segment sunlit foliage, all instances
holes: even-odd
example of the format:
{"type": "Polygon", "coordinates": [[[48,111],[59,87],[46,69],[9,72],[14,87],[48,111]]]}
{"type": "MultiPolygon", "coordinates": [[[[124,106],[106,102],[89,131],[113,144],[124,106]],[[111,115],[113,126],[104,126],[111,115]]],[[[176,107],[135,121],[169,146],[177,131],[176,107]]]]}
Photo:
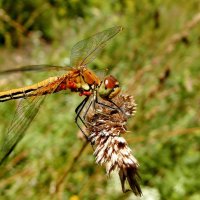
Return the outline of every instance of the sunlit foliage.
{"type": "MultiPolygon", "coordinates": [[[[89,67],[94,69],[100,76],[109,72],[118,78],[124,92],[134,96],[137,104],[137,112],[134,118],[130,120],[128,128],[130,132],[124,135],[140,165],[141,182],[145,199],[184,199],[195,200],[200,199],[200,183],[199,179],[200,173],[200,114],[200,82],[199,78],[200,66],[200,12],[200,0],[183,1],[137,0],[113,0],[109,1],[87,0],[83,1],[71,0],[67,1],[61,0],[16,0],[1,0],[0,5],[0,70],[30,64],[69,64],[70,49],[77,42],[109,27],[120,25],[124,26],[124,31],[111,41],[102,53],[89,67]]],[[[132,193],[122,194],[119,178],[115,175],[108,179],[103,168],[95,164],[92,147],[88,146],[82,148],[84,141],[80,139],[80,134],[74,122],[74,110],[82,99],[76,94],[70,94],[66,92],[48,97],[36,119],[28,130],[26,136],[11,155],[5,164],[0,169],[0,199],[114,199],[133,199],[132,193]]],[[[21,74],[14,77],[0,77],[0,87],[3,91],[11,81],[14,88],[42,79],[44,75],[28,74],[23,81],[21,74]]],[[[0,103],[0,129],[2,133],[14,114],[15,102],[0,103]]]]}

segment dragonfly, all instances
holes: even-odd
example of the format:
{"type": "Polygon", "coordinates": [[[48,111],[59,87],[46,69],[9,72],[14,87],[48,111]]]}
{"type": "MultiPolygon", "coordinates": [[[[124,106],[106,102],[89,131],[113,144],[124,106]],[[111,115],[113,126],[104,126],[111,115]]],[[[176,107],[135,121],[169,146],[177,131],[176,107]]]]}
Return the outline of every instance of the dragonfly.
{"type": "Polygon", "coordinates": [[[75,110],[76,114],[75,121],[78,126],[88,141],[89,141],[88,136],[86,135],[77,121],[79,119],[85,124],[80,114],[91,96],[92,98],[87,109],[93,104],[94,105],[97,103],[102,104],[98,101],[98,97],[110,102],[112,102],[112,99],[120,93],[119,81],[112,75],[105,76],[102,80],[91,70],[87,68],[87,65],[96,58],[99,53],[105,46],[109,40],[124,29],[120,26],[116,26],[111,28],[107,29],[77,43],[71,48],[70,63],[71,68],[66,66],[42,65],[36,65],[26,66],[18,68],[5,70],[0,72],[0,75],[19,72],[44,71],[62,71],[61,76],[53,76],[35,84],[23,87],[0,92],[0,102],[7,102],[5,101],[20,99],[20,100],[12,120],[7,130],[2,138],[0,149],[0,164],[3,163],[23,137],[27,129],[37,114],[42,104],[48,95],[65,90],[69,90],[73,92],[76,92],[85,97],[75,110]]]}

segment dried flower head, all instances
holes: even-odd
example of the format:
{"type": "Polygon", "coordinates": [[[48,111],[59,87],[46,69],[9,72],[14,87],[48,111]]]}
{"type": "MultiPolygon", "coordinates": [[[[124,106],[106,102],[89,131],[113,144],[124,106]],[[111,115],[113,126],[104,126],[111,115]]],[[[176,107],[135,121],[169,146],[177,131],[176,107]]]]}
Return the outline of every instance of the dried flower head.
{"type": "Polygon", "coordinates": [[[88,132],[90,133],[89,138],[95,149],[94,154],[96,159],[96,163],[102,165],[106,165],[106,171],[109,176],[113,170],[118,170],[119,175],[121,182],[123,192],[126,192],[125,185],[125,181],[127,180],[129,184],[132,191],[137,195],[141,195],[142,193],[138,181],[139,177],[138,173],[138,169],[139,165],[135,157],[131,154],[131,150],[128,146],[126,140],[119,135],[126,133],[127,129],[127,119],[133,116],[136,110],[136,105],[134,100],[132,96],[126,95],[121,94],[116,97],[110,102],[102,100],[98,103],[95,104],[95,109],[90,109],[86,116],[87,126],[88,132]]]}

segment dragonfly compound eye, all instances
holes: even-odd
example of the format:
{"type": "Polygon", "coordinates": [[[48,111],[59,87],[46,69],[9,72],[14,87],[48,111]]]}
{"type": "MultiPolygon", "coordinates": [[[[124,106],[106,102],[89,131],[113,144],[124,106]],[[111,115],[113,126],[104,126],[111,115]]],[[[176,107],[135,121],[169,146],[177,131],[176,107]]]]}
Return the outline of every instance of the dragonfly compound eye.
{"type": "Polygon", "coordinates": [[[120,91],[119,82],[118,83],[117,79],[110,75],[110,76],[105,77],[105,78],[102,82],[99,88],[99,93],[100,97],[104,98],[105,99],[111,99],[115,97],[120,91]]]}

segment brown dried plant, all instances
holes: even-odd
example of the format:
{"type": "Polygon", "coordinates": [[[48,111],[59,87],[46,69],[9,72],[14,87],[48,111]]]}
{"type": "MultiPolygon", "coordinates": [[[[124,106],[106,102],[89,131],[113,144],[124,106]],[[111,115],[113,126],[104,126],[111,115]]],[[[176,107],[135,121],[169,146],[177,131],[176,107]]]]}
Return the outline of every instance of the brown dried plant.
{"type": "Polygon", "coordinates": [[[90,109],[86,115],[87,127],[87,131],[90,133],[89,138],[93,146],[94,150],[94,154],[97,164],[104,165],[106,166],[106,171],[109,176],[112,171],[117,170],[119,175],[122,187],[123,192],[126,192],[130,190],[125,189],[125,184],[126,180],[127,180],[132,191],[137,195],[141,196],[142,192],[140,186],[138,182],[139,177],[138,170],[139,165],[138,162],[131,152],[132,152],[128,145],[126,141],[121,135],[127,132],[127,121],[136,111],[136,105],[134,100],[132,96],[121,94],[116,97],[110,102],[102,100],[101,99],[100,104],[95,103],[95,109],[90,109]]]}

